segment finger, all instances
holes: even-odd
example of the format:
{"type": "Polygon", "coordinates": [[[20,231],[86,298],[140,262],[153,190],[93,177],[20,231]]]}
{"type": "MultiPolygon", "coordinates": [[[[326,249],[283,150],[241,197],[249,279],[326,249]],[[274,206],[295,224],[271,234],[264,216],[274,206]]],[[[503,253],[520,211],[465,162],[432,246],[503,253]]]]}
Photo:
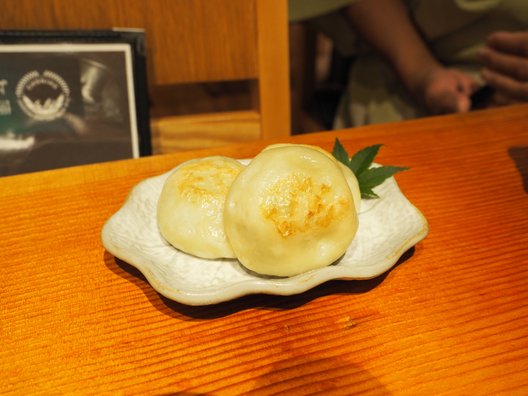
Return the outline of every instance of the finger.
{"type": "Polygon", "coordinates": [[[523,57],[528,57],[528,32],[510,32],[503,31],[499,32],[495,32],[488,37],[487,42],[488,46],[502,52],[504,52],[515,55],[519,55],[523,57]]]}
{"type": "Polygon", "coordinates": [[[470,102],[468,96],[457,92],[456,90],[445,90],[445,91],[437,93],[428,98],[427,102],[429,108],[433,114],[445,114],[463,112],[469,110],[470,106],[470,102]]]}
{"type": "Polygon", "coordinates": [[[462,72],[458,71],[457,70],[458,76],[458,82],[457,86],[459,93],[463,94],[467,96],[468,96],[478,89],[480,86],[479,82],[473,78],[462,72]]]}
{"type": "Polygon", "coordinates": [[[471,101],[469,96],[460,92],[459,94],[447,96],[444,99],[443,105],[441,109],[441,113],[461,113],[469,111],[471,107],[471,101]]]}
{"type": "Polygon", "coordinates": [[[468,112],[471,108],[471,100],[469,96],[464,94],[458,96],[457,111],[457,112],[461,113],[464,112],[468,112]]]}
{"type": "Polygon", "coordinates": [[[510,97],[515,100],[526,101],[528,100],[528,82],[520,82],[508,76],[501,74],[489,69],[483,69],[481,73],[483,79],[492,87],[503,95],[510,97]]]}
{"type": "Polygon", "coordinates": [[[490,48],[484,48],[479,51],[479,56],[483,63],[487,68],[499,73],[507,75],[520,81],[528,81],[528,58],[522,58],[518,56],[505,53],[502,53],[490,48]]]}
{"type": "Polygon", "coordinates": [[[473,89],[474,82],[472,78],[457,69],[443,69],[430,78],[429,83],[427,84],[424,97],[427,108],[434,114],[442,114],[466,111],[469,107],[469,96],[473,89]]]}

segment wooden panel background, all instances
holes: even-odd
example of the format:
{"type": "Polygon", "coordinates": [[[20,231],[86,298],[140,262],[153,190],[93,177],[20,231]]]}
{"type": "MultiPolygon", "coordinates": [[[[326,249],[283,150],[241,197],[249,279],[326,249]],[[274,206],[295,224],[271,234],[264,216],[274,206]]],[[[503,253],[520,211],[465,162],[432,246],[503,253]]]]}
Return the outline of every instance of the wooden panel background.
{"type": "Polygon", "coordinates": [[[205,1],[183,0],[73,0],[64,1],[58,0],[3,0],[0,15],[0,26],[4,29],[105,29],[116,27],[144,28],[148,35],[148,53],[150,77],[153,84],[165,84],[196,81],[242,79],[257,78],[256,30],[255,1],[239,0],[209,0],[205,1]]]}
{"type": "Polygon", "coordinates": [[[31,0],[5,0],[0,15],[0,26],[4,29],[108,29],[116,27],[143,28],[146,32],[147,55],[153,141],[153,153],[159,153],[217,146],[232,142],[241,142],[271,137],[290,136],[290,107],[289,86],[287,4],[284,0],[71,0],[43,0],[38,2],[31,0]],[[250,88],[246,95],[247,106],[241,109],[239,95],[224,94],[228,115],[215,109],[214,98],[209,98],[209,109],[205,111],[199,102],[205,96],[200,87],[195,87],[193,93],[182,102],[167,101],[168,91],[178,91],[183,84],[221,81],[248,82],[250,88]],[[190,108],[198,106],[205,117],[198,117],[193,109],[184,115],[177,112],[178,107],[190,108]]]}

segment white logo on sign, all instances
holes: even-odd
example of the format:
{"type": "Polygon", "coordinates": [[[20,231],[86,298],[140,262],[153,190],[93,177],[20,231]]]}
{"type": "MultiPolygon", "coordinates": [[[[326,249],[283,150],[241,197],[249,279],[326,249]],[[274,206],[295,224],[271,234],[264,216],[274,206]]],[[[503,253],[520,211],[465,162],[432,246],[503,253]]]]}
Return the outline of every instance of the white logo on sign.
{"type": "Polygon", "coordinates": [[[64,79],[56,73],[47,70],[42,73],[36,71],[32,71],[24,75],[18,83],[15,91],[18,103],[21,108],[28,116],[37,120],[48,121],[58,118],[64,114],[70,102],[70,90],[64,79]]]}

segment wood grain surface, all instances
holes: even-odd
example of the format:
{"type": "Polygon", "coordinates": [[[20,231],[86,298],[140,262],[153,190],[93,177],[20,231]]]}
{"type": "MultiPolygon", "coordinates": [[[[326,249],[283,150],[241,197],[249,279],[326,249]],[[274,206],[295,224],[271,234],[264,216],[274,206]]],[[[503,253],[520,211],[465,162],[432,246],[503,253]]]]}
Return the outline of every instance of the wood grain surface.
{"type": "Polygon", "coordinates": [[[146,31],[146,45],[149,70],[149,82],[156,84],[172,84],[181,82],[242,79],[250,79],[258,77],[257,39],[255,1],[239,0],[209,0],[205,1],[173,0],[70,0],[66,3],[62,0],[4,0],[0,23],[3,29],[91,29],[140,28],[146,31]]]}
{"type": "Polygon", "coordinates": [[[392,270],[370,281],[332,281],[299,295],[287,297],[254,295],[212,306],[190,307],[170,301],[155,292],[136,269],[106,253],[99,240],[103,223],[120,207],[132,187],[146,177],[157,175],[190,158],[218,154],[248,159],[273,140],[10,177],[0,178],[2,281],[0,287],[1,324],[0,391],[5,394],[171,394],[204,395],[334,394],[423,395],[528,394],[528,106],[515,106],[494,110],[292,137],[293,142],[316,144],[329,150],[337,136],[350,152],[369,144],[383,143],[377,162],[411,167],[396,178],[403,192],[426,216],[431,227],[428,237],[408,252],[392,270]]]}
{"type": "Polygon", "coordinates": [[[165,117],[152,121],[151,128],[153,153],[162,154],[185,150],[208,147],[223,146],[242,142],[260,140],[261,136],[260,124],[261,118],[257,111],[246,111],[224,112],[194,115],[165,117]]]}

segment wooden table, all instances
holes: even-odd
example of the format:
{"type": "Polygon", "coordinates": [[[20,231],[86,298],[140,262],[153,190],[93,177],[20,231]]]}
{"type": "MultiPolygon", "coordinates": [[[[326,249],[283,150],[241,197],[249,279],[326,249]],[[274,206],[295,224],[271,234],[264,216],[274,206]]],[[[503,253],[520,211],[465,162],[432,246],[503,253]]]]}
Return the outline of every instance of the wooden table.
{"type": "Polygon", "coordinates": [[[1,314],[0,391],[9,394],[119,393],[134,394],[307,394],[349,394],[364,392],[374,394],[528,394],[528,106],[517,107],[295,137],[291,140],[331,148],[337,136],[350,151],[375,143],[383,143],[378,163],[410,166],[411,170],[396,176],[403,193],[427,216],[431,232],[389,272],[370,281],[331,281],[302,294],[288,297],[253,295],[212,306],[190,307],[166,299],[153,290],[137,270],[106,252],[99,239],[104,222],[120,207],[131,188],[142,179],[159,174],[188,159],[217,153],[239,158],[252,157],[267,143],[263,142],[38,173],[0,179],[1,235],[0,261],[2,266],[0,293],[1,314]]]}

